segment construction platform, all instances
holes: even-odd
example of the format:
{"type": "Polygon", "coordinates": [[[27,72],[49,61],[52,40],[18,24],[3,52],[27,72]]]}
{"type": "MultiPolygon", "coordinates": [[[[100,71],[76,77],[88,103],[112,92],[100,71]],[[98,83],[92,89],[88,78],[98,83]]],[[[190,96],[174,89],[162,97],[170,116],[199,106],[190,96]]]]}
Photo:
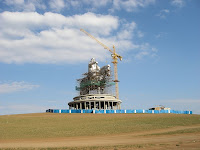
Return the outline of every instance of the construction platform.
{"type": "Polygon", "coordinates": [[[71,109],[73,108],[77,110],[80,109],[87,109],[85,110],[92,109],[121,109],[121,100],[117,99],[113,96],[109,94],[87,94],[85,95],[81,95],[73,98],[74,101],[68,103],[69,107],[69,109],[71,109]]]}

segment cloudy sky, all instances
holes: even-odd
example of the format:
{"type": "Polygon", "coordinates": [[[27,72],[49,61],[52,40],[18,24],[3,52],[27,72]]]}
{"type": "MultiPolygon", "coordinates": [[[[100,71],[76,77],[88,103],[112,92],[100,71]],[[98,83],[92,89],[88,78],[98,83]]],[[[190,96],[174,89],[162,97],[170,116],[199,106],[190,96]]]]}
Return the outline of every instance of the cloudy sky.
{"type": "Polygon", "coordinates": [[[0,115],[7,114],[28,113],[43,112],[49,108],[59,108],[64,109],[68,108],[67,103],[79,94],[75,91],[76,79],[80,78],[82,73],[87,72],[87,65],[91,58],[95,57],[101,67],[111,63],[110,52],[106,50],[100,45],[79,30],[82,28],[94,36],[110,48],[115,45],[117,52],[123,57],[123,61],[119,62],[118,66],[120,99],[122,100],[122,108],[127,109],[147,109],[158,105],[162,105],[177,110],[193,110],[194,113],[200,114],[200,32],[200,4],[199,0],[167,0],[165,1],[153,0],[50,0],[0,0],[0,111],[0,115]]]}

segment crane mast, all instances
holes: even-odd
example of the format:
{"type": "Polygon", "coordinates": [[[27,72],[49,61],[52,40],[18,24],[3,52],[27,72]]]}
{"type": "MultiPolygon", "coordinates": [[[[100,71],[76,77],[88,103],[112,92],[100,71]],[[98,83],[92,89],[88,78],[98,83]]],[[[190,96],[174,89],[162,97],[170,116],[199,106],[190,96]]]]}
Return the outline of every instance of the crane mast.
{"type": "Polygon", "coordinates": [[[83,29],[81,29],[79,30],[83,32],[91,38],[93,39],[102,46],[106,49],[110,51],[112,53],[111,55],[113,60],[112,62],[114,66],[114,76],[115,88],[116,98],[119,99],[119,89],[118,85],[119,79],[118,81],[118,76],[117,67],[118,59],[119,57],[120,61],[122,60],[122,56],[121,56],[116,53],[115,47],[113,44],[113,50],[112,50],[108,47],[102,43],[93,36],[87,32],[83,29]]]}

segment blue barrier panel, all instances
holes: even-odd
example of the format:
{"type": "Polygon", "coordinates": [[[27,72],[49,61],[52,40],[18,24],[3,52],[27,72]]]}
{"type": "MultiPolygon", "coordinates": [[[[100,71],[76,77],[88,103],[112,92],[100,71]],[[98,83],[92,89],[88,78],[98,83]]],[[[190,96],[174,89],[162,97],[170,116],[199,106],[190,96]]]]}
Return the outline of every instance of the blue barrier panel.
{"type": "Polygon", "coordinates": [[[104,113],[104,110],[95,110],[95,113],[104,113]]]}
{"type": "Polygon", "coordinates": [[[81,113],[81,110],[71,110],[71,113],[81,113]]]}
{"type": "Polygon", "coordinates": [[[121,113],[125,113],[125,110],[121,110],[121,113]]]}
{"type": "Polygon", "coordinates": [[[168,113],[168,110],[160,110],[160,113],[168,113]]]}
{"type": "Polygon", "coordinates": [[[143,113],[143,110],[141,109],[137,110],[136,109],[136,113],[143,113]]]}
{"type": "Polygon", "coordinates": [[[78,111],[77,109],[77,113],[81,113],[81,112],[80,108],[78,111]]]}
{"type": "Polygon", "coordinates": [[[152,113],[152,110],[145,110],[145,113],[152,113]]]}
{"type": "Polygon", "coordinates": [[[61,110],[61,113],[69,113],[69,110],[61,110]]]}
{"type": "Polygon", "coordinates": [[[89,109],[90,110],[86,110],[82,113],[93,113],[93,110],[89,109]]]}
{"type": "Polygon", "coordinates": [[[134,110],[126,110],[126,113],[134,113],[134,110]]]}
{"type": "Polygon", "coordinates": [[[125,113],[125,110],[116,110],[116,113],[125,113]]]}
{"type": "Polygon", "coordinates": [[[122,113],[121,110],[116,110],[116,113],[122,113]]]}
{"type": "Polygon", "coordinates": [[[97,112],[97,114],[100,113],[100,110],[94,110],[96,115],[97,112]]]}
{"type": "Polygon", "coordinates": [[[154,113],[157,114],[159,113],[159,110],[154,110],[154,113]]]}
{"type": "Polygon", "coordinates": [[[73,110],[72,108],[71,113],[76,113],[76,110],[73,110]]]}
{"type": "Polygon", "coordinates": [[[179,114],[179,111],[175,110],[174,111],[175,114],[179,114]]]}
{"type": "MultiPolygon", "coordinates": [[[[149,110],[144,110],[144,113],[154,113],[152,112],[154,111],[155,114],[162,113],[169,113],[169,110],[149,110]]],[[[192,111],[184,111],[174,110],[170,110],[170,113],[179,114],[192,114],[192,111]]],[[[82,113],[93,113],[93,112],[92,108],[91,110],[84,110],[86,109],[80,110],[81,109],[77,110],[73,110],[72,108],[71,113],[81,113],[82,110],[82,113]]],[[[106,110],[106,113],[125,113],[125,110],[106,110]]],[[[143,113],[143,110],[141,109],[137,110],[129,110],[131,109],[127,110],[126,109],[126,113],[135,113],[135,112],[136,111],[136,113],[142,113],[143,113]]],[[[56,113],[60,113],[60,109],[47,109],[46,112],[56,113]]],[[[94,110],[96,114],[97,113],[104,113],[104,110],[102,109],[98,110],[94,110]]],[[[69,113],[69,109],[63,109],[62,108],[61,113],[69,113]]]]}
{"type": "Polygon", "coordinates": [[[53,113],[59,113],[59,109],[55,109],[54,108],[53,113]]]}
{"type": "Polygon", "coordinates": [[[106,110],[106,113],[114,113],[114,110],[106,110]]]}
{"type": "Polygon", "coordinates": [[[164,110],[160,110],[159,114],[160,113],[165,113],[164,110]]]}
{"type": "Polygon", "coordinates": [[[105,113],[104,112],[103,108],[101,111],[100,109],[101,113],[105,113]]]}

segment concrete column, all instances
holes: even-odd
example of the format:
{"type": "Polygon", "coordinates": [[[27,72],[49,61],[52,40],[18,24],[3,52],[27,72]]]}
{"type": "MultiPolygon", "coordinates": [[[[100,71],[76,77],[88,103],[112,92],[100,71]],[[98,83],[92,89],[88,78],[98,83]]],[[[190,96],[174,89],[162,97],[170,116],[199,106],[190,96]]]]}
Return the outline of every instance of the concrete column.
{"type": "Polygon", "coordinates": [[[89,109],[91,109],[91,102],[89,100],[89,109]]]}
{"type": "Polygon", "coordinates": [[[76,108],[78,111],[78,103],[76,103],[76,108]]]}
{"type": "Polygon", "coordinates": [[[104,109],[106,109],[105,104],[105,100],[104,103],[104,109]]]}
{"type": "Polygon", "coordinates": [[[99,109],[101,109],[101,101],[99,101],[99,109]]]}
{"type": "Polygon", "coordinates": [[[86,102],[84,102],[84,109],[86,109],[86,102]]]}
{"type": "Polygon", "coordinates": [[[111,109],[113,109],[113,101],[112,104],[111,109]]]}
{"type": "Polygon", "coordinates": [[[94,101],[94,109],[96,109],[96,101],[94,101]]]}
{"type": "Polygon", "coordinates": [[[82,103],[80,101],[80,109],[82,109],[82,103]]]}
{"type": "Polygon", "coordinates": [[[110,110],[110,102],[108,100],[108,107],[110,110]]]}

